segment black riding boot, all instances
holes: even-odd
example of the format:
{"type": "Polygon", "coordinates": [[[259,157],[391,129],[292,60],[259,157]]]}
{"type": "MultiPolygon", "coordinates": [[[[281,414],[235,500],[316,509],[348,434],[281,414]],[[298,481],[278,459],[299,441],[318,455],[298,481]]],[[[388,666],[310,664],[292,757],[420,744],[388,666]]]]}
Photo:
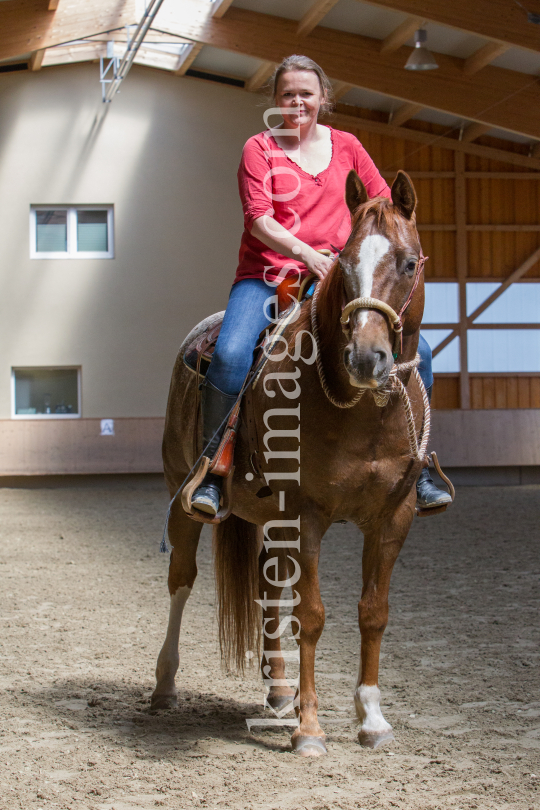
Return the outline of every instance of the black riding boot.
{"type": "MultiPolygon", "coordinates": [[[[428,468],[424,468],[421,473],[417,481],[417,506],[422,509],[433,508],[445,505],[451,503],[451,496],[445,491],[439,489],[435,484],[432,479],[428,468]]],[[[432,386],[426,389],[428,398],[431,402],[432,386]]]]}
{"type": "MultiPolygon", "coordinates": [[[[237,395],[228,395],[218,389],[205,379],[202,384],[201,391],[201,403],[203,426],[203,445],[206,449],[204,453],[211,460],[215,454],[221,440],[225,428],[226,418],[237,400],[237,395]]],[[[214,516],[219,510],[223,478],[208,472],[192,497],[192,505],[199,510],[214,516]]]]}

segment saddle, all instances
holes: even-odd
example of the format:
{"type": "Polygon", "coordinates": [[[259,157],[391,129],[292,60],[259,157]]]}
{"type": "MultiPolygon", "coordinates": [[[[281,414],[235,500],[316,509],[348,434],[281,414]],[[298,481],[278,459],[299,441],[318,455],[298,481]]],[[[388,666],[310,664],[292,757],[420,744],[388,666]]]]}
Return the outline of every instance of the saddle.
{"type": "MultiPolygon", "coordinates": [[[[189,369],[196,372],[201,378],[205,377],[208,370],[221,328],[222,322],[220,321],[189,344],[184,354],[184,363],[189,369]]],[[[303,280],[299,287],[295,289],[295,278],[286,278],[277,288],[279,312],[284,316],[291,306],[291,302],[300,302],[313,295],[315,284],[315,277],[311,275],[303,280]]],[[[258,360],[263,343],[265,330],[261,333],[255,352],[254,366],[258,360]]],[[[279,331],[280,321],[268,335],[269,340],[279,331]]]]}
{"type": "Polygon", "coordinates": [[[188,345],[183,357],[184,363],[188,368],[196,372],[200,377],[205,378],[212,357],[222,324],[222,320],[213,327],[205,332],[188,345]]]}

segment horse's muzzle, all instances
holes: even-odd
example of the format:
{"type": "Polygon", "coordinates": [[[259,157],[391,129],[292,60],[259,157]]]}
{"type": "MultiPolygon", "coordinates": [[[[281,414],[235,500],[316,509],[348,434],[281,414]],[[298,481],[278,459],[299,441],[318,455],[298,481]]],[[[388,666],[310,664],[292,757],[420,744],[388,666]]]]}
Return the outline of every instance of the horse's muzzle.
{"type": "Polygon", "coordinates": [[[360,345],[351,341],[344,350],[344,364],[349,377],[349,383],[355,387],[373,389],[383,387],[386,383],[393,365],[393,358],[389,347],[375,344],[371,346],[360,345]]]}

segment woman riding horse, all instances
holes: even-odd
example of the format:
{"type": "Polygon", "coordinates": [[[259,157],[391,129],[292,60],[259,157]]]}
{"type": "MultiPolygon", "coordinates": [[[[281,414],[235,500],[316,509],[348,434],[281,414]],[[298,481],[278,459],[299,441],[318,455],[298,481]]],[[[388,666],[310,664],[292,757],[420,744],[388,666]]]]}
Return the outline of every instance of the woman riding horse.
{"type": "MultiPolygon", "coordinates": [[[[221,437],[220,427],[234,404],[251,365],[258,336],[269,324],[271,316],[265,306],[272,287],[292,274],[299,278],[310,273],[323,280],[334,260],[318,251],[343,248],[350,232],[350,215],[344,196],[345,181],[350,170],[355,169],[371,198],[391,196],[389,188],[366,151],[353,135],[317,123],[318,113],[330,111],[332,88],[327,76],[315,62],[304,56],[294,55],[285,59],[277,69],[273,81],[273,99],[283,119],[283,124],[250,138],[244,148],[238,175],[245,225],[240,248],[240,261],[212,361],[202,388],[203,442],[206,456],[213,458],[221,437]]],[[[213,516],[219,511],[223,478],[209,473],[192,496],[192,507],[213,516]]],[[[451,501],[450,496],[436,487],[425,467],[417,482],[418,503],[422,508],[437,507],[451,501]]],[[[419,371],[429,395],[432,388],[431,349],[421,336],[418,349],[421,359],[419,371]]]]}

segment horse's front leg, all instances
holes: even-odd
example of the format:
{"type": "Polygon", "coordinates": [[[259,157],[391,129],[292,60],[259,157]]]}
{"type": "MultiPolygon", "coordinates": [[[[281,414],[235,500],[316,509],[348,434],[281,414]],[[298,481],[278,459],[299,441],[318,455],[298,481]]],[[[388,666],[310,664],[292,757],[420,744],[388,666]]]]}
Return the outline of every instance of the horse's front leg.
{"type": "Polygon", "coordinates": [[[319,724],[317,716],[318,702],[315,684],[315,660],[316,646],[323,630],[325,614],[319,588],[318,568],[320,545],[323,532],[312,532],[306,533],[303,526],[300,551],[290,551],[289,568],[289,575],[292,587],[297,591],[299,598],[298,604],[293,607],[292,629],[300,649],[300,666],[299,691],[296,708],[299,724],[291,739],[293,751],[302,756],[319,756],[327,753],[325,742],[325,735],[319,724]]]}
{"type": "MultiPolygon", "coordinates": [[[[278,631],[279,625],[280,605],[285,608],[292,607],[295,600],[281,600],[283,588],[277,583],[287,580],[287,558],[286,549],[280,548],[273,551],[267,551],[264,547],[259,558],[259,590],[264,631],[264,644],[261,662],[261,671],[265,684],[270,688],[265,702],[276,713],[280,713],[293,701],[295,693],[286,681],[285,661],[281,648],[280,636],[278,631]],[[270,578],[264,574],[269,571],[268,564],[271,568],[273,574],[270,578]]],[[[274,532],[272,536],[278,536],[278,532],[274,532]]]]}
{"type": "Polygon", "coordinates": [[[372,529],[364,529],[364,547],[362,565],[363,586],[361,599],[358,606],[361,639],[360,668],[355,695],[356,712],[361,725],[358,737],[361,744],[367,747],[375,748],[386,740],[394,739],[391,726],[384,718],[380,708],[380,693],[378,682],[380,649],[383,635],[388,619],[388,595],[393,567],[410,528],[413,516],[412,508],[406,504],[402,504],[389,523],[372,529]]]}

